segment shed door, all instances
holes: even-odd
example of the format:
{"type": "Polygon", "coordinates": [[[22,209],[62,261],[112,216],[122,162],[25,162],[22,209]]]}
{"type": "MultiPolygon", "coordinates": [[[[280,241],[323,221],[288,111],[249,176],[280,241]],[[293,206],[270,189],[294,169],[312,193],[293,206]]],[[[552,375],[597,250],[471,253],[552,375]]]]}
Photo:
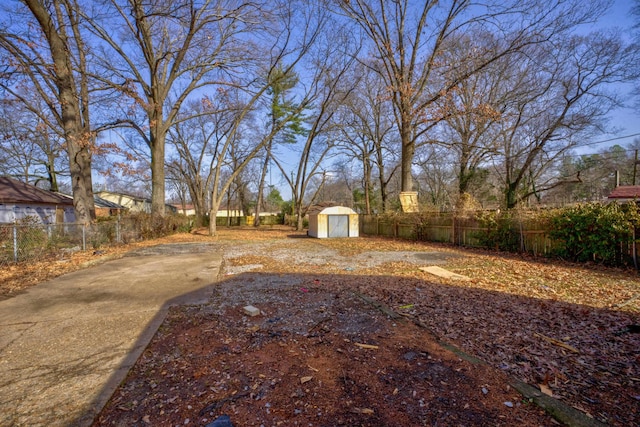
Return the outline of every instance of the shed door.
{"type": "Polygon", "coordinates": [[[328,237],[349,237],[349,215],[328,215],[328,237]]]}

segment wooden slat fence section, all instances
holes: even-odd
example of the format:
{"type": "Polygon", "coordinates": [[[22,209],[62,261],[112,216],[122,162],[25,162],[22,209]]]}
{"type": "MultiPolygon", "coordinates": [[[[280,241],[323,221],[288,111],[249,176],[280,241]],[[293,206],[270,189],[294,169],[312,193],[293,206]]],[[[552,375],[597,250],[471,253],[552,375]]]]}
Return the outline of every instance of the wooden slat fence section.
{"type": "MultiPolygon", "coordinates": [[[[488,236],[490,230],[474,217],[456,217],[449,213],[435,213],[427,215],[422,213],[419,219],[401,216],[396,218],[381,217],[374,215],[361,215],[361,235],[377,235],[389,237],[412,239],[424,241],[449,243],[461,246],[499,249],[491,245],[488,236]]],[[[529,218],[512,218],[510,233],[513,243],[511,248],[514,252],[529,253],[535,256],[551,256],[556,248],[563,243],[551,239],[543,223],[529,218]]],[[[621,247],[622,253],[626,253],[631,261],[639,252],[637,240],[621,247]],[[636,247],[634,254],[634,243],[636,247]]]]}

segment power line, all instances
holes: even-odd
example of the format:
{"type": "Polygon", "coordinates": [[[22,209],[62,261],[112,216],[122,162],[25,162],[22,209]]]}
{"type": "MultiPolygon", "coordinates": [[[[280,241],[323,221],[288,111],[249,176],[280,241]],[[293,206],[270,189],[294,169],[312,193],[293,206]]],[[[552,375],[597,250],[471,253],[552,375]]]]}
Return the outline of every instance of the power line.
{"type": "MultiPolygon", "coordinates": [[[[557,158],[557,160],[564,159],[582,159],[597,155],[598,159],[590,159],[599,162],[617,159],[616,155],[619,153],[631,153],[637,150],[636,148],[629,148],[627,149],[623,149],[616,153],[603,152],[583,153],[579,154],[575,153],[566,152],[557,158]]],[[[446,160],[438,159],[436,163],[440,165],[455,166],[459,164],[459,162],[455,160],[446,160]]],[[[418,165],[429,164],[433,163],[432,155],[429,155],[426,160],[417,162],[418,165]]],[[[607,142],[624,138],[627,137],[621,137],[603,141],[597,143],[607,142]]],[[[488,156],[487,160],[481,163],[491,163],[490,156],[488,156]]],[[[640,133],[627,136],[628,137],[640,135],[640,133]]],[[[582,147],[580,146],[574,146],[570,149],[582,147]]],[[[593,142],[587,145],[595,145],[593,142]]],[[[499,158],[504,156],[498,155],[499,158]]],[[[629,157],[627,160],[631,160],[629,157]]]]}
{"type": "Polygon", "coordinates": [[[581,144],[574,146],[576,148],[588,146],[596,145],[608,142],[610,142],[623,139],[632,138],[630,137],[640,136],[640,133],[634,133],[636,134],[631,134],[629,135],[612,138],[600,141],[592,142],[581,144]]]}

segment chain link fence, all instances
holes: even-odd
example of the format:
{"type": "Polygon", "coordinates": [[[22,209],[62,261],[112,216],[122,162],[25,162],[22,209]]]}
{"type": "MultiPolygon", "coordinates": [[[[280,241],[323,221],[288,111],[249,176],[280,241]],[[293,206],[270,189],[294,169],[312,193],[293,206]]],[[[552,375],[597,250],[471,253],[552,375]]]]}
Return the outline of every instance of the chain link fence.
{"type": "Polygon", "coordinates": [[[139,217],[121,218],[116,220],[99,222],[94,224],[43,224],[28,220],[13,224],[0,224],[0,267],[9,264],[33,260],[54,259],[63,258],[70,253],[78,251],[97,250],[101,247],[122,244],[159,237],[182,229],[184,224],[169,221],[161,224],[139,217]]]}

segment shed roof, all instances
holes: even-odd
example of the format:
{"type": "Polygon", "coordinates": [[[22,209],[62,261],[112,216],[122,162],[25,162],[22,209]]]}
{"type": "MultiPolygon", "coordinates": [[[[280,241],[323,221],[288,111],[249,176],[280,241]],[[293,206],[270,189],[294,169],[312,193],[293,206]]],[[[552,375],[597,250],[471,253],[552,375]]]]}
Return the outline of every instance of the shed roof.
{"type": "Polygon", "coordinates": [[[612,191],[608,197],[608,199],[640,199],[640,188],[639,184],[634,186],[618,186],[612,191]]]}
{"type": "Polygon", "coordinates": [[[307,212],[308,215],[329,214],[343,214],[341,215],[350,214],[357,214],[351,208],[338,205],[334,202],[321,202],[317,204],[310,207],[307,212]]]}
{"type": "Polygon", "coordinates": [[[73,205],[73,200],[49,191],[43,190],[33,185],[27,184],[12,178],[6,177],[0,177],[0,203],[30,203],[39,204],[62,205],[73,205]]]}
{"type": "Polygon", "coordinates": [[[334,202],[326,201],[328,202],[320,202],[314,205],[310,206],[307,212],[308,215],[318,214],[319,213],[326,208],[335,206],[338,205],[334,202]]]}

